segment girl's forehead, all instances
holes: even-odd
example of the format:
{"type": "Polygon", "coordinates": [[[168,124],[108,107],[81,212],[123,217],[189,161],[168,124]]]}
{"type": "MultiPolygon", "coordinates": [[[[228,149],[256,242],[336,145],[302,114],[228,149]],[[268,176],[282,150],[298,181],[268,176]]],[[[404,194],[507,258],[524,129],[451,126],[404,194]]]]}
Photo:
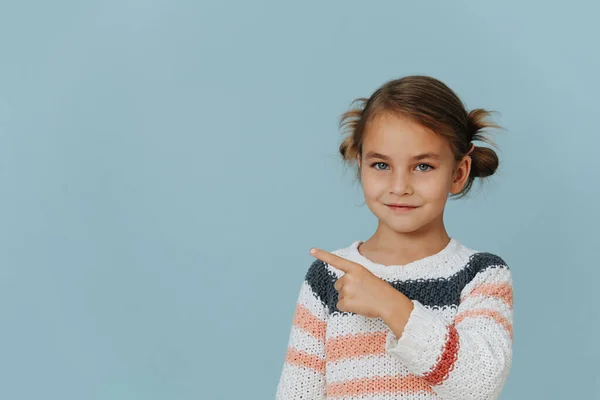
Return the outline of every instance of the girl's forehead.
{"type": "Polygon", "coordinates": [[[407,156],[411,157],[423,153],[437,153],[444,157],[451,154],[449,145],[443,137],[426,127],[406,118],[396,117],[391,117],[379,118],[367,126],[363,140],[363,153],[374,152],[385,154],[393,158],[396,157],[402,158],[407,156]]]}

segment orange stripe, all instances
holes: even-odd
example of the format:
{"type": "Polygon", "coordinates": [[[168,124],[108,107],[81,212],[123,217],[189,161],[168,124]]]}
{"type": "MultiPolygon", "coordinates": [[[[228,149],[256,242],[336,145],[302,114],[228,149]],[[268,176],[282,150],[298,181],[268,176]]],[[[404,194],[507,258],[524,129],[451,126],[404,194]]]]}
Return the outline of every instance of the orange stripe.
{"type": "Polygon", "coordinates": [[[320,341],[324,342],[326,334],[326,323],[310,312],[310,310],[303,305],[298,303],[296,307],[295,312],[293,319],[292,324],[308,333],[313,336],[320,341]]]}
{"type": "Polygon", "coordinates": [[[285,358],[285,362],[297,366],[301,366],[309,368],[315,371],[320,373],[325,374],[325,367],[326,361],[320,358],[319,356],[302,351],[289,347],[288,347],[285,358]]]}
{"type": "Polygon", "coordinates": [[[460,345],[459,339],[459,335],[454,325],[448,325],[448,333],[446,342],[442,354],[434,368],[423,377],[425,381],[431,385],[439,385],[448,378],[450,371],[452,371],[456,362],[460,345]]]}
{"type": "Polygon", "coordinates": [[[352,334],[341,336],[327,340],[326,345],[326,352],[328,361],[335,361],[349,358],[360,357],[375,354],[384,354],[385,350],[386,332],[375,332],[371,333],[352,334]]]}
{"type": "Polygon", "coordinates": [[[326,384],[327,398],[344,397],[358,398],[365,395],[386,393],[391,394],[394,398],[403,393],[408,393],[425,392],[429,394],[433,394],[432,388],[421,378],[413,375],[403,376],[395,375],[397,376],[384,376],[369,378],[362,378],[326,384]]]}
{"type": "Polygon", "coordinates": [[[513,289],[511,285],[507,283],[491,283],[482,285],[474,289],[467,297],[473,295],[492,296],[500,299],[504,301],[509,305],[512,310],[513,306],[513,289]]]}
{"type": "Polygon", "coordinates": [[[513,332],[511,323],[499,312],[491,309],[479,309],[475,310],[468,310],[458,315],[455,319],[454,323],[455,325],[459,323],[463,320],[470,317],[485,316],[489,317],[493,319],[504,327],[509,333],[512,340],[513,338],[513,332]]]}

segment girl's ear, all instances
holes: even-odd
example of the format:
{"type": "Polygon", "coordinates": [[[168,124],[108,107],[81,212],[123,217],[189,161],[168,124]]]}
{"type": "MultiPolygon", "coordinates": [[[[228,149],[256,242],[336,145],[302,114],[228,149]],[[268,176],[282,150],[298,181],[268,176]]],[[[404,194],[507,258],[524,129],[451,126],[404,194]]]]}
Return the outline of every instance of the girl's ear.
{"type": "Polygon", "coordinates": [[[466,183],[468,179],[470,172],[472,161],[471,157],[468,155],[461,160],[457,166],[453,175],[453,180],[450,191],[452,194],[456,194],[460,192],[466,183]]]}
{"type": "Polygon", "coordinates": [[[360,154],[357,154],[357,160],[358,168],[362,167],[361,166],[361,159],[360,154]]]}

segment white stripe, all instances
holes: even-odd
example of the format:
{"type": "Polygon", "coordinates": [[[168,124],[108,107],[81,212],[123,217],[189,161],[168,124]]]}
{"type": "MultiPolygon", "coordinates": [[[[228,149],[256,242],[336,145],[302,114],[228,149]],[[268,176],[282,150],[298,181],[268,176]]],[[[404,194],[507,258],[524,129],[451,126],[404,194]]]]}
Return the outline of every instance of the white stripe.
{"type": "Polygon", "coordinates": [[[337,313],[330,316],[330,319],[327,328],[327,339],[335,338],[349,334],[360,334],[380,332],[386,330],[387,326],[382,318],[370,318],[357,314],[351,315],[346,313],[345,315],[337,313]]]}
{"type": "Polygon", "coordinates": [[[320,356],[318,357],[325,358],[325,343],[319,340],[310,334],[299,328],[293,325],[291,329],[288,343],[288,347],[295,348],[293,349],[304,351],[310,354],[320,356]]]}
{"type": "Polygon", "coordinates": [[[405,365],[399,360],[386,353],[378,355],[374,354],[334,361],[327,362],[327,378],[328,382],[341,382],[345,380],[380,377],[388,375],[390,370],[402,377],[412,375],[405,365]]]}
{"type": "Polygon", "coordinates": [[[294,365],[288,363],[284,363],[276,391],[276,400],[304,399],[319,399],[324,398],[326,383],[324,374],[302,366],[294,365]]]}
{"type": "MultiPolygon", "coordinates": [[[[417,392],[403,393],[400,395],[402,400],[437,400],[441,399],[437,395],[422,391],[417,392]]],[[[362,394],[360,398],[362,400],[395,400],[399,399],[398,394],[382,393],[376,393],[372,394],[362,394]]],[[[335,397],[335,400],[356,400],[356,397],[335,397]]]]}
{"type": "Polygon", "coordinates": [[[495,297],[476,295],[472,295],[465,298],[461,304],[459,310],[455,317],[459,317],[460,313],[469,310],[490,309],[496,311],[512,323],[513,315],[513,310],[505,301],[495,297]]]}
{"type": "MultiPolygon", "coordinates": [[[[507,345],[511,342],[510,333],[504,325],[499,323],[494,319],[484,315],[477,316],[472,316],[463,320],[455,326],[461,338],[461,347],[463,344],[461,334],[476,338],[479,340],[486,339],[495,346],[500,346],[507,345]]],[[[483,344],[486,348],[490,346],[489,344],[483,344]]]]}

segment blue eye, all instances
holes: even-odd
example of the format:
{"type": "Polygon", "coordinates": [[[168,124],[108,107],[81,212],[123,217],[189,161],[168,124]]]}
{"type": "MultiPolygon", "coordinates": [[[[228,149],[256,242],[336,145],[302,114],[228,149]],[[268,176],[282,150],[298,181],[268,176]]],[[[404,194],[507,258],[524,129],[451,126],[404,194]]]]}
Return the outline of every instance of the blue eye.
{"type": "Polygon", "coordinates": [[[420,171],[425,172],[431,169],[433,169],[433,167],[431,165],[422,163],[423,164],[419,164],[417,167],[420,171]],[[427,167],[427,169],[422,169],[418,168],[420,167],[423,166],[427,167]]]}
{"type": "MultiPolygon", "coordinates": [[[[421,172],[426,172],[430,170],[434,169],[434,167],[428,164],[422,163],[417,166],[417,169],[421,172]],[[424,168],[419,168],[421,167],[426,167],[424,168]]],[[[378,165],[382,164],[386,166],[388,165],[387,163],[383,162],[376,162],[372,164],[371,165],[372,168],[378,165]]],[[[374,168],[377,170],[383,170],[379,168],[378,168],[374,168]]]]}
{"type": "MultiPolygon", "coordinates": [[[[371,167],[375,167],[373,166],[380,164],[388,165],[384,162],[378,162],[371,164],[371,167]]],[[[378,169],[380,168],[376,168],[374,169],[378,169]]]]}

